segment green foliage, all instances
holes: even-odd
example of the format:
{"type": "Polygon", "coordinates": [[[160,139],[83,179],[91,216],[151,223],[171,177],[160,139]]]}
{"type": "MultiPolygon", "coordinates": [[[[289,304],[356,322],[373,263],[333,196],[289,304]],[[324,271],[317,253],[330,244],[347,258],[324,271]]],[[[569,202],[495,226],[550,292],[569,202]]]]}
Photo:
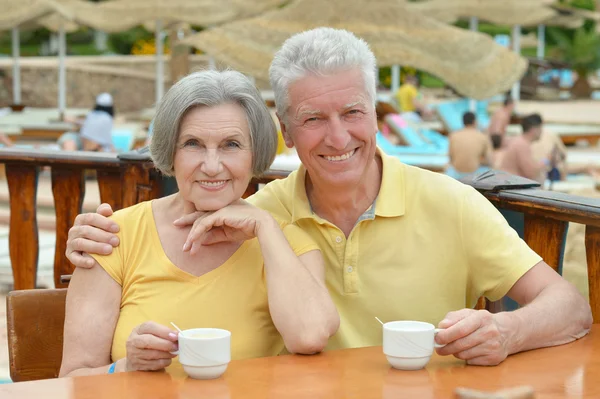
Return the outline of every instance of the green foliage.
{"type": "Polygon", "coordinates": [[[572,38],[560,30],[549,30],[548,32],[557,45],[552,55],[563,61],[569,63],[573,69],[583,76],[587,76],[587,74],[600,68],[600,38],[594,31],[583,28],[579,28],[574,33],[572,38]]]}
{"type": "Polygon", "coordinates": [[[116,53],[121,54],[130,54],[133,46],[136,41],[141,40],[148,40],[154,38],[154,33],[150,33],[142,27],[136,27],[129,30],[123,32],[115,33],[109,35],[108,40],[109,45],[116,53]]]}
{"type": "Polygon", "coordinates": [[[595,10],[595,0],[573,0],[569,1],[565,1],[562,3],[565,3],[573,7],[590,10],[595,10]]]}

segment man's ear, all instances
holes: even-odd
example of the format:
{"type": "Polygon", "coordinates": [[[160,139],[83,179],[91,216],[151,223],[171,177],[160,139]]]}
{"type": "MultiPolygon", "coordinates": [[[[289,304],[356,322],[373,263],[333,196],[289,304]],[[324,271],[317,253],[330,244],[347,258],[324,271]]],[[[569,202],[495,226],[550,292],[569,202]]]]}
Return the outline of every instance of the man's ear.
{"type": "Polygon", "coordinates": [[[278,119],[283,138],[285,143],[286,147],[290,148],[294,148],[294,144],[292,140],[286,127],[286,125],[282,117],[278,114],[276,114],[278,119]]]}

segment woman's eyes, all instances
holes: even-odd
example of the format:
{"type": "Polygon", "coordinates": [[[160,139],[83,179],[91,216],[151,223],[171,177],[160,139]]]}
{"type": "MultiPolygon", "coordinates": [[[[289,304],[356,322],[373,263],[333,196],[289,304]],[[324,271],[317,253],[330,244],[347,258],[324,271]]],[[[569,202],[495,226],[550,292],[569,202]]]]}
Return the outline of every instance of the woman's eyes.
{"type": "Polygon", "coordinates": [[[226,148],[240,148],[240,144],[238,142],[234,141],[228,141],[225,145],[226,148]]]}
{"type": "MultiPolygon", "coordinates": [[[[234,149],[241,148],[241,144],[239,142],[235,141],[226,141],[222,146],[223,148],[230,149],[234,149]]],[[[188,140],[184,142],[183,147],[202,147],[202,145],[196,140],[188,140]]]]}
{"type": "Polygon", "coordinates": [[[198,144],[199,143],[195,140],[189,140],[185,142],[183,146],[186,147],[193,146],[197,146],[198,144]]]}

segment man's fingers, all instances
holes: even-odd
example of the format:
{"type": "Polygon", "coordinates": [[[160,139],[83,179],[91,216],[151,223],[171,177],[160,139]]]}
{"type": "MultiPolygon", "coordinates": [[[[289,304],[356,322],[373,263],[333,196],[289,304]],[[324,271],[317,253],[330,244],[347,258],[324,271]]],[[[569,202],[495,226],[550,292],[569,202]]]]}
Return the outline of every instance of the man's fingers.
{"type": "Polygon", "coordinates": [[[77,233],[79,238],[83,238],[100,243],[109,244],[114,247],[118,246],[120,242],[118,237],[114,234],[92,226],[85,225],[77,227],[77,233]]]}
{"type": "Polygon", "coordinates": [[[96,213],[100,214],[103,216],[108,217],[112,215],[113,213],[113,211],[110,205],[106,203],[103,203],[97,208],[96,213]]]}
{"type": "Polygon", "coordinates": [[[104,255],[108,255],[112,253],[113,247],[112,245],[103,243],[99,243],[94,241],[82,238],[77,238],[69,241],[68,251],[75,252],[84,252],[92,254],[104,255]]]}
{"type": "Polygon", "coordinates": [[[455,324],[461,320],[464,319],[477,312],[472,309],[465,309],[467,308],[456,311],[449,312],[442,321],[438,324],[438,328],[448,328],[455,324]]]}
{"type": "Polygon", "coordinates": [[[467,364],[471,365],[480,366],[495,366],[501,363],[504,359],[500,360],[499,361],[497,357],[482,355],[484,356],[473,357],[475,358],[470,358],[467,360],[467,364]]]}
{"type": "Polygon", "coordinates": [[[85,255],[75,251],[70,253],[67,250],[66,255],[71,263],[77,267],[84,268],[90,268],[94,266],[96,261],[92,258],[85,255]]]}
{"type": "Polygon", "coordinates": [[[77,216],[74,223],[74,226],[81,226],[86,225],[95,227],[105,231],[115,233],[119,231],[119,226],[115,222],[100,214],[96,213],[85,213],[77,216]]]}
{"type": "Polygon", "coordinates": [[[441,331],[436,335],[436,342],[442,345],[449,344],[462,338],[466,337],[474,332],[481,327],[482,323],[482,318],[475,313],[468,317],[461,320],[452,326],[441,331]]]}
{"type": "MultiPolygon", "coordinates": [[[[486,335],[475,332],[461,339],[451,342],[445,346],[437,349],[437,353],[444,356],[447,355],[456,355],[463,352],[471,350],[479,346],[486,341],[486,335]]],[[[461,359],[466,360],[461,357],[457,356],[461,359]]]]}

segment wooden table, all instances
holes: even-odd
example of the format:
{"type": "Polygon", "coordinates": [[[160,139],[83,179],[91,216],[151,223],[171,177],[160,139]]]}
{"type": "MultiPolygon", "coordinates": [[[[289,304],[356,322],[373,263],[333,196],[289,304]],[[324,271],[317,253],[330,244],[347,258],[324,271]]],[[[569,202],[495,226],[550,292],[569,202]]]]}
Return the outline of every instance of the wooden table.
{"type": "Polygon", "coordinates": [[[462,361],[449,357],[434,356],[426,369],[412,372],[394,370],[389,367],[380,347],[374,347],[327,352],[316,356],[284,356],[232,362],[223,377],[210,381],[197,381],[163,373],[142,372],[48,380],[0,385],[0,398],[43,398],[47,399],[66,398],[80,399],[95,398],[180,398],[247,398],[387,398],[391,399],[404,398],[426,399],[435,398],[452,398],[455,387],[465,387],[484,390],[495,390],[530,384],[535,388],[537,398],[600,398],[600,325],[595,325],[591,334],[571,344],[514,355],[497,367],[466,366],[462,361]]]}

